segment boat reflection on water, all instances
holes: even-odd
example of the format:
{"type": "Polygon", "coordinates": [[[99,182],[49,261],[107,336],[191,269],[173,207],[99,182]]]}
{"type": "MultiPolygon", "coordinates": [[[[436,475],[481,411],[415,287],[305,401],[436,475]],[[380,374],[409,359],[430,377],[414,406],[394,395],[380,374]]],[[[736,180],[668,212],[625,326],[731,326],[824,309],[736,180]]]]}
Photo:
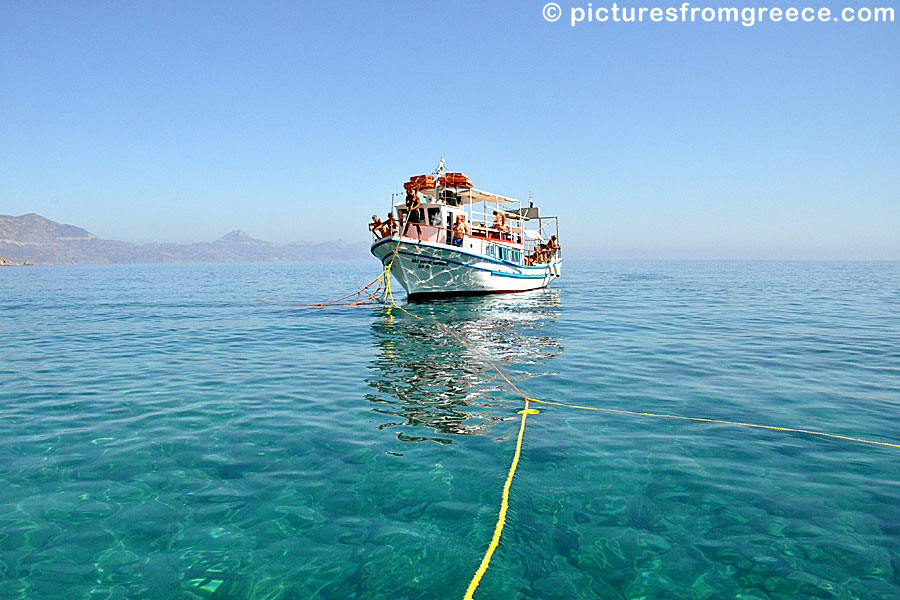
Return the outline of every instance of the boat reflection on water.
{"type": "Polygon", "coordinates": [[[509,388],[484,358],[488,354],[514,382],[546,373],[551,359],[562,352],[555,334],[560,302],[559,289],[545,289],[524,293],[458,298],[412,304],[408,310],[424,318],[422,322],[394,308],[379,314],[372,326],[377,355],[370,365],[372,376],[367,380],[373,391],[366,398],[377,405],[373,410],[387,417],[379,428],[398,428],[398,438],[404,441],[431,441],[451,444],[453,434],[475,435],[488,433],[493,423],[510,418],[508,408],[513,406],[509,388]],[[465,341],[464,345],[437,323],[442,323],[465,341]]]}

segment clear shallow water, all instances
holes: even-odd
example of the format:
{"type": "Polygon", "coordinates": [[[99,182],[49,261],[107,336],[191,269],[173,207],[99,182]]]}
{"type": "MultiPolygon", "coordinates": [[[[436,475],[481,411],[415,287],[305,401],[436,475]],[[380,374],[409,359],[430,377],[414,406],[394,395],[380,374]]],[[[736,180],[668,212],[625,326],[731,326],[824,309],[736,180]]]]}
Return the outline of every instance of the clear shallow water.
{"type": "MultiPolygon", "coordinates": [[[[374,262],[354,264],[227,264],[50,267],[0,270],[0,598],[461,598],[491,536],[517,429],[521,402],[475,354],[436,327],[378,307],[313,309],[291,306],[336,297],[374,277],[374,262]]],[[[896,599],[900,591],[900,450],[802,435],[542,406],[529,423],[504,537],[475,598],[827,598],[896,599]]],[[[537,398],[602,407],[744,421],[898,441],[900,426],[900,263],[570,262],[556,290],[411,305],[410,310],[453,327],[472,347],[491,353],[519,386],[537,398]]]]}

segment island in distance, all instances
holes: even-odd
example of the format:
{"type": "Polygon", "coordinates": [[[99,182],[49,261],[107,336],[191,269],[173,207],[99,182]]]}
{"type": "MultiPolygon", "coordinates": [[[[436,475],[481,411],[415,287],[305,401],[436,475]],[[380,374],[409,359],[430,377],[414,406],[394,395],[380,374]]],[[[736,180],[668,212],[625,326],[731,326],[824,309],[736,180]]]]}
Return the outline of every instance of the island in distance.
{"type": "Polygon", "coordinates": [[[124,263],[197,262],[258,262],[281,261],[359,260],[367,258],[369,244],[364,242],[349,244],[341,242],[277,244],[256,239],[241,230],[235,230],[213,242],[136,244],[100,238],[79,227],[59,223],[33,213],[19,216],[0,215],[0,264],[101,264],[124,263]]]}

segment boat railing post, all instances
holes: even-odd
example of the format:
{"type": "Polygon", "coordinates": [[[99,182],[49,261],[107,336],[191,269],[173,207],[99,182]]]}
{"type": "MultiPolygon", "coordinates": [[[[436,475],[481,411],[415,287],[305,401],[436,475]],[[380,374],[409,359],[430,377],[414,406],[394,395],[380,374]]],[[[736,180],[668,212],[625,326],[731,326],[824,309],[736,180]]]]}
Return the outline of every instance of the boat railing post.
{"type": "Polygon", "coordinates": [[[558,217],[555,217],[556,233],[556,244],[559,248],[554,251],[558,258],[561,258],[561,247],[559,233],[559,221],[558,217]]]}
{"type": "Polygon", "coordinates": [[[522,244],[524,250],[524,220],[522,212],[522,202],[519,198],[517,212],[519,216],[517,220],[518,222],[518,241],[522,244]]]}

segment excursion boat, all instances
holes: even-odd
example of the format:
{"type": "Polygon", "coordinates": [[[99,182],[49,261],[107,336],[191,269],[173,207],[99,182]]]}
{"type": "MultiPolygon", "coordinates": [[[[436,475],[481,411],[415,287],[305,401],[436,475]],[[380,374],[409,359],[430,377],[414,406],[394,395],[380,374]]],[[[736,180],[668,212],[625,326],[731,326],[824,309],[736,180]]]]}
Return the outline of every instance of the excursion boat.
{"type": "Polygon", "coordinates": [[[477,189],[465,174],[445,171],[442,160],[434,174],[411,177],[404,185],[406,194],[393,194],[389,221],[374,220],[370,225],[374,238],[370,251],[385,266],[391,264],[391,272],[404,288],[410,299],[517,292],[547,287],[551,281],[561,275],[562,259],[558,242],[559,220],[554,216],[543,216],[533,202],[523,208],[521,201],[477,189]],[[416,206],[416,197],[421,207],[409,214],[408,205],[416,206]]]}

